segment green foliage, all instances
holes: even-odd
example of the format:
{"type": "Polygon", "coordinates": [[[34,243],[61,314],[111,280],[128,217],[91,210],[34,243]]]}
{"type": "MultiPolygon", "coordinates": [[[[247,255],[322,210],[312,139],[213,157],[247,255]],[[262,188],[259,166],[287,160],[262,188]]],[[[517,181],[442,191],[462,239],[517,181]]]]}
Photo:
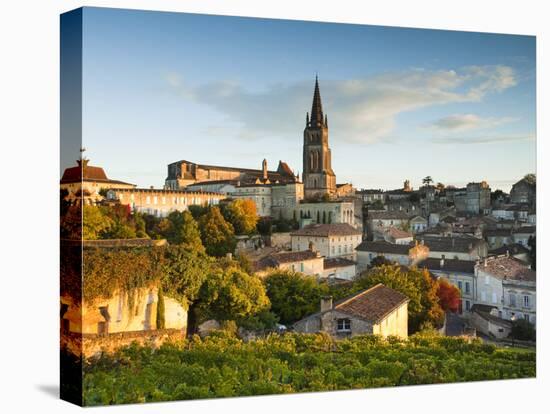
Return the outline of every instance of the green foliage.
{"type": "Polygon", "coordinates": [[[514,339],[521,340],[532,341],[536,341],[536,331],[534,325],[524,319],[518,319],[513,322],[510,337],[514,339]]]}
{"type": "Polygon", "coordinates": [[[209,211],[209,207],[207,206],[193,205],[188,206],[188,210],[192,215],[195,220],[199,220],[198,219],[209,211]]]}
{"type": "Polygon", "coordinates": [[[199,225],[202,241],[208,255],[218,257],[224,256],[228,253],[233,253],[236,247],[236,243],[233,226],[224,219],[218,207],[212,207],[203,215],[199,219],[199,225]]]}
{"type": "Polygon", "coordinates": [[[256,226],[258,233],[262,235],[271,235],[272,233],[273,224],[271,218],[267,217],[261,217],[263,218],[259,218],[259,219],[256,226]]]}
{"type": "Polygon", "coordinates": [[[380,200],[375,200],[375,202],[370,204],[369,207],[370,209],[375,210],[383,210],[384,208],[384,203],[380,200]]]}
{"type": "Polygon", "coordinates": [[[286,324],[291,324],[301,319],[305,316],[319,310],[320,302],[321,298],[329,293],[327,285],[318,283],[315,277],[282,270],[275,270],[264,278],[267,294],[271,302],[271,308],[274,313],[279,316],[281,323],[286,324]]]}
{"type": "Polygon", "coordinates": [[[164,296],[163,291],[161,286],[158,291],[157,313],[156,316],[156,328],[159,329],[165,329],[165,309],[164,296]]]}
{"type": "Polygon", "coordinates": [[[419,334],[404,340],[367,335],[339,341],[322,334],[313,335],[299,334],[272,335],[255,341],[244,342],[236,338],[229,332],[221,332],[202,339],[196,336],[188,342],[166,344],[156,351],[135,344],[120,350],[113,356],[104,354],[97,360],[84,362],[83,374],[84,406],[98,405],[254,395],[356,389],[404,385],[535,377],[536,371],[536,355],[533,351],[518,352],[506,349],[499,349],[476,340],[469,342],[465,339],[419,334]]]}
{"type": "Polygon", "coordinates": [[[170,245],[164,249],[163,254],[162,266],[163,276],[163,286],[166,292],[170,291],[171,295],[180,301],[189,303],[195,301],[198,297],[199,291],[207,276],[210,269],[213,264],[213,260],[200,252],[190,250],[182,245],[170,245]]]}
{"type": "Polygon", "coordinates": [[[103,234],[105,233],[113,226],[114,222],[111,218],[103,214],[102,210],[96,206],[84,205],[82,208],[82,237],[86,240],[94,240],[102,238],[103,234]]]}
{"type": "Polygon", "coordinates": [[[273,330],[276,326],[279,320],[279,318],[273,312],[266,310],[262,310],[254,315],[246,316],[248,317],[240,318],[237,322],[238,326],[243,328],[249,331],[259,332],[263,332],[273,330]]]}
{"type": "Polygon", "coordinates": [[[199,296],[199,311],[202,319],[231,320],[237,318],[243,318],[252,315],[269,308],[270,303],[261,280],[258,277],[247,274],[238,267],[231,266],[226,268],[218,267],[213,268],[206,278],[200,289],[199,296]]]}
{"type": "Polygon", "coordinates": [[[201,240],[199,228],[197,223],[190,212],[186,211],[183,212],[175,211],[169,214],[166,219],[160,220],[157,232],[160,233],[162,237],[167,239],[169,243],[181,245],[186,249],[200,253],[204,253],[205,250],[201,240]]]}
{"type": "Polygon", "coordinates": [[[528,173],[530,174],[526,174],[523,179],[528,183],[534,185],[536,185],[536,175],[532,173],[528,173]]]}
{"type": "Polygon", "coordinates": [[[380,255],[373,258],[368,266],[369,269],[385,265],[391,265],[392,263],[391,261],[385,258],[385,256],[380,255]]]}
{"type": "Polygon", "coordinates": [[[255,233],[258,217],[256,210],[256,206],[253,200],[249,199],[237,199],[225,204],[224,204],[221,210],[225,219],[233,226],[235,234],[241,235],[255,233]]]}

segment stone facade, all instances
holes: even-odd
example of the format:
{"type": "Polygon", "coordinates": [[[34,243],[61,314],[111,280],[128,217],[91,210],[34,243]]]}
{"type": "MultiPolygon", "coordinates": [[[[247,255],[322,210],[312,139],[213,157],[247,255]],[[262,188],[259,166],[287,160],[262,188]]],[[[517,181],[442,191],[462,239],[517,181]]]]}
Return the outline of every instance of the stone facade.
{"type": "Polygon", "coordinates": [[[333,201],[331,202],[317,202],[313,203],[303,202],[296,206],[296,212],[297,219],[308,222],[308,224],[314,223],[321,224],[347,223],[353,226],[355,225],[355,206],[353,202],[349,201],[333,201]]]}
{"type": "Polygon", "coordinates": [[[196,205],[200,206],[209,205],[216,205],[227,196],[219,193],[191,192],[183,190],[149,189],[134,188],[132,189],[110,189],[107,193],[107,200],[117,200],[123,205],[128,205],[131,209],[142,213],[151,214],[160,217],[164,217],[173,211],[186,211],[190,205],[196,205]]]}
{"type": "Polygon", "coordinates": [[[318,81],[316,78],[311,114],[306,116],[306,126],[303,135],[303,180],[306,199],[313,199],[325,196],[332,197],[336,196],[336,177],[332,169],[331,162],[331,151],[328,144],[328,125],[327,116],[323,117],[323,113],[318,81]]]}
{"type": "Polygon", "coordinates": [[[300,251],[307,249],[311,246],[323,256],[328,258],[335,257],[344,257],[353,260],[355,259],[355,248],[361,243],[362,237],[361,232],[346,224],[336,224],[330,225],[312,225],[291,233],[291,241],[292,251],[300,251]],[[316,226],[322,227],[324,231],[315,232],[309,231],[316,226]]]}

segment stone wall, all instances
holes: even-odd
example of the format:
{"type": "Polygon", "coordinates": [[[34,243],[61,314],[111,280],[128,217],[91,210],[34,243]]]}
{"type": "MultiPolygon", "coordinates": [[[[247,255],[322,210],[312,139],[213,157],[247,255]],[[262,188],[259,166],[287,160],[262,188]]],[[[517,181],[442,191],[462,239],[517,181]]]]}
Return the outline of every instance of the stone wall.
{"type": "Polygon", "coordinates": [[[153,348],[157,348],[167,341],[172,341],[185,339],[185,331],[180,329],[165,329],[161,330],[137,331],[115,333],[102,335],[96,334],[63,333],[61,336],[61,347],[66,349],[77,356],[82,355],[88,358],[99,355],[102,353],[113,353],[118,349],[136,342],[140,345],[149,346],[153,348]]]}

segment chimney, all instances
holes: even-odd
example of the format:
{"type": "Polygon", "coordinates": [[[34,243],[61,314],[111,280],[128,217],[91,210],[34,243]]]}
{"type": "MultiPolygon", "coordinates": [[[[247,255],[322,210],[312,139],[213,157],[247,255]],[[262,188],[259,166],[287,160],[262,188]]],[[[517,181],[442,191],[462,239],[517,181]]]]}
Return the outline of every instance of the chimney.
{"type": "Polygon", "coordinates": [[[323,312],[330,310],[333,308],[333,300],[332,296],[325,296],[321,298],[320,307],[320,311],[323,312]]]}
{"type": "Polygon", "coordinates": [[[265,158],[262,163],[262,167],[263,179],[264,181],[267,180],[268,176],[267,164],[267,160],[265,158]]]}
{"type": "Polygon", "coordinates": [[[506,257],[509,257],[509,250],[506,250],[506,257]]]}
{"type": "Polygon", "coordinates": [[[226,254],[226,258],[230,260],[232,260],[232,253],[230,252],[226,254]]]}
{"type": "Polygon", "coordinates": [[[316,251],[314,242],[312,241],[310,241],[309,244],[308,249],[313,252],[315,252],[316,251]]]}
{"type": "Polygon", "coordinates": [[[487,258],[485,258],[484,261],[484,267],[488,266],[487,265],[487,258]]]}
{"type": "Polygon", "coordinates": [[[443,269],[445,262],[445,255],[442,255],[440,261],[440,269],[443,269]]]}

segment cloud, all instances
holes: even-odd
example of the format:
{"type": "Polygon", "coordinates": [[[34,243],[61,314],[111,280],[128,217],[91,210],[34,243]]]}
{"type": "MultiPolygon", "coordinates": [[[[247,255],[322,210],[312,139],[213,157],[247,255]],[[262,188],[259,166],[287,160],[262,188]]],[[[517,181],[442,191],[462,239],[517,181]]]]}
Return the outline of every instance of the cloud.
{"type": "MultiPolygon", "coordinates": [[[[331,134],[338,135],[338,139],[349,142],[371,143],[390,138],[396,126],[396,118],[399,114],[431,106],[455,103],[481,101],[487,94],[501,92],[515,85],[516,79],[512,68],[505,66],[470,66],[456,70],[435,70],[413,69],[348,80],[320,80],[324,110],[328,115],[331,134]]],[[[193,86],[177,73],[170,73],[164,78],[170,89],[182,97],[215,110],[220,116],[212,121],[211,131],[229,125],[231,130],[236,131],[233,136],[248,139],[257,139],[271,137],[296,139],[298,132],[305,124],[305,112],[310,109],[313,90],[313,80],[290,83],[272,84],[261,90],[249,90],[236,81],[226,80],[193,86]]]]}
{"type": "Polygon", "coordinates": [[[481,144],[504,143],[514,142],[533,141],[537,140],[535,134],[528,134],[508,135],[504,134],[498,135],[481,135],[468,137],[462,136],[463,137],[452,136],[439,138],[435,138],[431,141],[438,144],[481,144]]]}
{"type": "Polygon", "coordinates": [[[439,119],[428,125],[427,127],[436,131],[444,133],[453,133],[468,130],[490,128],[518,120],[517,118],[507,117],[498,117],[500,118],[490,117],[484,118],[474,114],[454,114],[439,119]]]}

